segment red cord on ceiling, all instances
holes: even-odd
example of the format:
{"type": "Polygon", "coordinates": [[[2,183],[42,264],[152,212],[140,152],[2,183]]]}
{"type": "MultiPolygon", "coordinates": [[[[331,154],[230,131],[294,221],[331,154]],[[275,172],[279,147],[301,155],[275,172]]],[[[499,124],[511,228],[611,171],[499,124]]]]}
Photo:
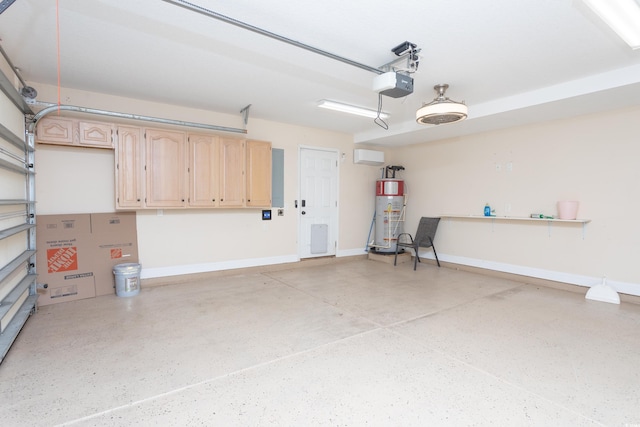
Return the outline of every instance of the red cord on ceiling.
{"type": "Polygon", "coordinates": [[[56,31],[57,53],[57,85],[58,111],[58,115],[60,114],[61,96],[60,91],[61,93],[60,84],[60,40],[59,17],[59,0],[56,0],[56,31]]]}

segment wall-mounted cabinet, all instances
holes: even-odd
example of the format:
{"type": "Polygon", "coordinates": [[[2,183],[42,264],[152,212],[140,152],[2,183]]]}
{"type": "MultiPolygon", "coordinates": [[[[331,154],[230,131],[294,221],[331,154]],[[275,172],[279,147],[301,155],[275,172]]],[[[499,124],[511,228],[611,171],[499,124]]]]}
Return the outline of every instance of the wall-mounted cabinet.
{"type": "Polygon", "coordinates": [[[36,142],[46,144],[73,145],[74,127],[74,120],[63,118],[42,118],[38,123],[36,129],[36,142]]]}
{"type": "Polygon", "coordinates": [[[182,132],[150,129],[145,129],[146,172],[146,192],[145,203],[148,208],[178,208],[186,206],[186,198],[187,167],[185,162],[186,142],[186,134],[182,132]]]}
{"type": "Polygon", "coordinates": [[[248,141],[208,134],[188,133],[157,129],[143,129],[132,127],[122,126],[117,129],[116,148],[116,209],[220,208],[269,207],[271,202],[271,143],[263,141],[248,141]]]}
{"type": "Polygon", "coordinates": [[[219,207],[219,188],[220,184],[219,173],[219,164],[220,160],[218,136],[203,134],[189,134],[189,164],[188,168],[189,176],[189,194],[188,203],[190,207],[219,207]]]}
{"type": "Polygon", "coordinates": [[[58,117],[45,117],[40,120],[36,128],[36,142],[43,144],[48,144],[112,149],[114,148],[113,135],[114,126],[109,123],[97,122],[58,117]]]}
{"type": "Polygon", "coordinates": [[[220,207],[243,207],[245,204],[245,141],[228,138],[220,138],[220,207]]]}
{"type": "Polygon", "coordinates": [[[116,160],[115,164],[116,168],[115,174],[116,178],[116,207],[119,209],[139,209],[144,207],[144,141],[142,128],[126,126],[119,126],[116,132],[116,160]]]}
{"type": "Polygon", "coordinates": [[[246,202],[247,206],[256,207],[271,207],[272,177],[272,147],[270,142],[249,140],[246,149],[246,169],[247,173],[246,180],[246,202]]]}

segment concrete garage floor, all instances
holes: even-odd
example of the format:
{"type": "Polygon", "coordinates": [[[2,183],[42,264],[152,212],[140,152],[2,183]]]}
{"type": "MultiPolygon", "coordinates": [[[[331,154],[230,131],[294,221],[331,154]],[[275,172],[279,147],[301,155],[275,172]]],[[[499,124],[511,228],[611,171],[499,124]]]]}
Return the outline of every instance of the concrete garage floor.
{"type": "Polygon", "coordinates": [[[411,263],[394,265],[359,259],[287,269],[202,278],[177,285],[145,287],[138,296],[127,298],[108,296],[43,307],[30,319],[0,367],[0,418],[2,426],[48,426],[55,425],[110,426],[148,425],[171,426],[315,426],[538,425],[543,426],[640,425],[640,305],[626,302],[617,305],[585,300],[584,294],[543,287],[422,263],[415,272],[411,263]]]}

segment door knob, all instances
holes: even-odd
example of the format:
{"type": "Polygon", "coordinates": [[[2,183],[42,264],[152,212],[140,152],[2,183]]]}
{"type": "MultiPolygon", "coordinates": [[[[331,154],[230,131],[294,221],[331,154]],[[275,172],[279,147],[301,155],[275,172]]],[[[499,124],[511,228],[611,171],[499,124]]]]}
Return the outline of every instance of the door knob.
{"type": "Polygon", "coordinates": [[[307,213],[304,211],[302,211],[301,214],[304,215],[307,213]]]}

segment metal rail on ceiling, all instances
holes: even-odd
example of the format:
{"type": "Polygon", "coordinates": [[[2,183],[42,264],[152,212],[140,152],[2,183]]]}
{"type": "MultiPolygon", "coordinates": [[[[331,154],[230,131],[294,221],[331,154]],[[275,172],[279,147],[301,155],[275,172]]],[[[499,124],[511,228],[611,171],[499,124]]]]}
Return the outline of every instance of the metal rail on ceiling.
{"type": "Polygon", "coordinates": [[[256,33],[300,48],[344,63],[376,74],[383,74],[384,70],[364,64],[355,61],[317,48],[303,43],[274,33],[221,14],[189,2],[181,0],[162,0],[168,3],[184,8],[211,18],[219,20],[256,33]]]}
{"type": "Polygon", "coordinates": [[[177,126],[181,126],[226,132],[247,134],[247,129],[242,129],[192,122],[161,118],[104,110],[68,105],[62,105],[38,102],[35,104],[46,107],[34,115],[29,126],[29,132],[33,132],[38,121],[45,116],[59,110],[106,116],[125,119],[151,122],[177,126]]]}

